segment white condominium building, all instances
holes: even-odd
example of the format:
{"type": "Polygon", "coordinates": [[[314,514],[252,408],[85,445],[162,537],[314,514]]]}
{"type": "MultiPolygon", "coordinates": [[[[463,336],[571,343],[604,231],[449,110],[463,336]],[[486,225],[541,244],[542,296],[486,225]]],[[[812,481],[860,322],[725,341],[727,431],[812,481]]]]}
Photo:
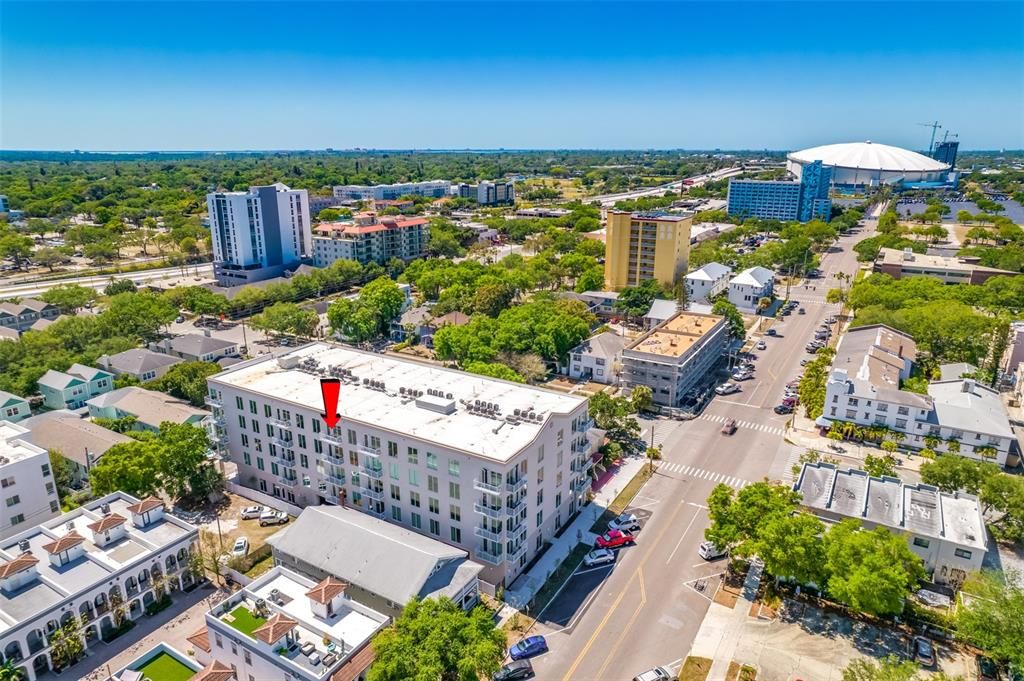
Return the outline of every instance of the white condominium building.
{"type": "Polygon", "coordinates": [[[238,465],[239,482],[300,506],[330,503],[350,506],[467,550],[473,559],[487,566],[480,579],[492,584],[509,584],[581,506],[590,487],[593,444],[588,436],[592,424],[584,398],[442,368],[433,364],[364,352],[325,343],[314,343],[276,357],[256,358],[209,378],[209,404],[214,408],[215,438],[228,457],[238,465]],[[340,379],[339,424],[329,430],[322,418],[321,378],[340,379]]]}
{"type": "Polygon", "coordinates": [[[8,537],[34,525],[44,522],[60,514],[60,501],[51,470],[48,451],[30,443],[31,432],[26,427],[7,421],[0,421],[0,539],[8,537]]]}
{"type": "Polygon", "coordinates": [[[207,200],[214,257],[215,275],[219,284],[229,286],[280,276],[285,269],[299,264],[302,259],[312,255],[309,202],[307,190],[292,190],[282,183],[267,186],[253,186],[246,192],[217,192],[208,194],[207,200]]]}
{"type": "Polygon", "coordinates": [[[440,198],[450,195],[451,183],[445,180],[373,185],[353,185],[335,186],[332,191],[336,199],[348,201],[384,200],[398,199],[403,196],[415,195],[440,198]]]}
{"type": "MultiPolygon", "coordinates": [[[[76,617],[80,625],[84,651],[117,636],[144,614],[146,607],[159,601],[162,596],[191,587],[195,582],[190,567],[190,555],[199,532],[196,527],[164,513],[164,505],[158,498],[137,499],[119,491],[0,541],[0,651],[5,661],[11,661],[31,681],[49,675],[54,665],[50,640],[55,631],[76,617]]],[[[80,667],[93,667],[85,661],[80,667]]]]}

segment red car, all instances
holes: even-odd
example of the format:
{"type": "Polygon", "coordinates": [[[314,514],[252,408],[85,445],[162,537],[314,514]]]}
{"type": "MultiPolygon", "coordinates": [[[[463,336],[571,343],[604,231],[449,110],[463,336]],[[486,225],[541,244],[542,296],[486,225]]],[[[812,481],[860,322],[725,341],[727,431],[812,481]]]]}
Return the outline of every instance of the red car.
{"type": "Polygon", "coordinates": [[[615,530],[609,530],[603,535],[596,538],[595,543],[595,547],[612,549],[635,544],[635,537],[630,533],[625,531],[615,530]]]}

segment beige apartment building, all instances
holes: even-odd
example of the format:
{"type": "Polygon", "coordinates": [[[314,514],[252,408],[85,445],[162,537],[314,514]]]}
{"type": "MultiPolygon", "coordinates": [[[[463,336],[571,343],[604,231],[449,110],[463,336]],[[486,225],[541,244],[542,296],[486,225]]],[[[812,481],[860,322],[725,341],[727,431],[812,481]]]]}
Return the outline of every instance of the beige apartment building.
{"type": "Polygon", "coordinates": [[[238,465],[238,482],[296,505],[338,504],[354,508],[461,548],[485,566],[481,581],[507,586],[581,506],[590,487],[593,443],[588,433],[592,425],[584,398],[442,368],[436,365],[317,342],[276,357],[265,356],[239,364],[210,378],[208,403],[214,410],[214,435],[225,456],[238,465]],[[340,379],[339,425],[329,429],[322,418],[321,378],[340,379]]]}
{"type": "Polygon", "coordinates": [[[637,285],[643,281],[653,279],[665,286],[671,286],[686,273],[689,254],[693,214],[673,214],[658,212],[635,213],[613,210],[608,212],[605,259],[605,289],[616,290],[637,285]]]}

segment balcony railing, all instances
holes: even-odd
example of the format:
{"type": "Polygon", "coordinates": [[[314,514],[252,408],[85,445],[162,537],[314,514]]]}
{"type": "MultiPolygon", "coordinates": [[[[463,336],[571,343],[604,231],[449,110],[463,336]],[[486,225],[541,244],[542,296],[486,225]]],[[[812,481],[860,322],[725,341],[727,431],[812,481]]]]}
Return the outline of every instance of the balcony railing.
{"type": "Polygon", "coordinates": [[[345,441],[341,436],[332,434],[326,432],[322,432],[316,435],[320,440],[336,445],[341,446],[345,446],[345,441]]]}
{"type": "Polygon", "coordinates": [[[294,427],[292,423],[288,420],[274,418],[270,420],[272,424],[277,427],[286,430],[291,431],[294,427]]]}
{"type": "Polygon", "coordinates": [[[326,480],[327,480],[334,484],[339,485],[345,485],[346,482],[344,476],[338,475],[332,472],[328,472],[325,476],[326,480]]]}
{"type": "Polygon", "coordinates": [[[500,553],[493,553],[482,545],[476,550],[476,557],[485,562],[494,565],[502,565],[503,559],[500,553]]]}
{"type": "Polygon", "coordinates": [[[502,496],[502,489],[500,485],[491,484],[480,480],[474,480],[474,488],[480,491],[496,496],[502,496]]]}
{"type": "Polygon", "coordinates": [[[289,478],[282,476],[278,476],[278,482],[283,485],[287,487],[293,487],[297,486],[298,482],[298,478],[289,478]]]}
{"type": "Polygon", "coordinates": [[[382,468],[371,467],[369,466],[365,466],[361,469],[368,477],[379,480],[383,478],[384,472],[382,468]]]}
{"type": "Polygon", "coordinates": [[[288,468],[293,468],[297,466],[295,457],[289,457],[281,456],[279,459],[280,466],[281,465],[288,468]]]}
{"type": "Polygon", "coordinates": [[[367,508],[367,512],[379,518],[383,518],[385,515],[385,511],[382,505],[382,507],[378,509],[375,504],[368,504],[367,508]]]}
{"type": "Polygon", "coordinates": [[[514,502],[506,507],[507,515],[512,516],[516,515],[523,507],[524,503],[522,499],[514,502]]]}
{"type": "Polygon", "coordinates": [[[324,452],[323,457],[326,461],[332,464],[337,465],[344,465],[345,463],[344,457],[340,455],[324,452]]]}
{"type": "Polygon", "coordinates": [[[331,495],[326,493],[322,493],[321,495],[327,503],[335,505],[340,505],[340,500],[338,496],[331,495]]]}
{"type": "Polygon", "coordinates": [[[295,445],[294,440],[290,439],[286,439],[279,437],[274,436],[270,441],[279,447],[286,449],[292,449],[295,445]]]}
{"type": "Polygon", "coordinates": [[[508,555],[508,561],[513,563],[519,560],[526,552],[527,546],[525,542],[520,544],[518,548],[508,555]]]}
{"type": "Polygon", "coordinates": [[[504,539],[502,532],[495,532],[485,527],[477,526],[474,531],[474,534],[478,537],[497,542],[502,542],[504,539]]]}
{"type": "Polygon", "coordinates": [[[521,489],[526,486],[528,479],[526,476],[523,476],[514,481],[506,481],[505,488],[507,492],[512,493],[516,493],[521,489]]]}
{"type": "Polygon", "coordinates": [[[382,490],[379,491],[372,488],[363,488],[359,491],[367,498],[372,499],[376,501],[383,501],[385,497],[384,496],[384,491],[382,490]]]}
{"type": "Polygon", "coordinates": [[[210,395],[206,395],[204,399],[205,404],[213,408],[219,409],[223,409],[223,404],[221,400],[215,397],[210,395]]]}
{"type": "Polygon", "coordinates": [[[499,508],[495,508],[478,503],[475,503],[473,508],[476,513],[483,515],[496,520],[502,520],[504,516],[503,509],[499,508]]]}
{"type": "Polygon", "coordinates": [[[379,448],[373,448],[362,446],[361,445],[358,449],[359,452],[367,456],[379,459],[381,453],[379,448]]]}

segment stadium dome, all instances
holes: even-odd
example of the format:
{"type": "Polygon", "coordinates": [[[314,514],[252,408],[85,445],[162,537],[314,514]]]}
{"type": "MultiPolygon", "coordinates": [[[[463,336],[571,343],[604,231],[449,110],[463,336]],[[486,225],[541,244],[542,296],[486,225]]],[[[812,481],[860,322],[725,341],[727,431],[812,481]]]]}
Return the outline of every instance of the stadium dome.
{"type": "Polygon", "coordinates": [[[820,160],[824,166],[832,167],[832,181],[833,185],[853,186],[904,183],[926,183],[946,181],[951,169],[949,165],[915,152],[893,146],[867,141],[826,145],[790,153],[787,157],[787,168],[797,176],[801,176],[804,165],[820,160]]]}

